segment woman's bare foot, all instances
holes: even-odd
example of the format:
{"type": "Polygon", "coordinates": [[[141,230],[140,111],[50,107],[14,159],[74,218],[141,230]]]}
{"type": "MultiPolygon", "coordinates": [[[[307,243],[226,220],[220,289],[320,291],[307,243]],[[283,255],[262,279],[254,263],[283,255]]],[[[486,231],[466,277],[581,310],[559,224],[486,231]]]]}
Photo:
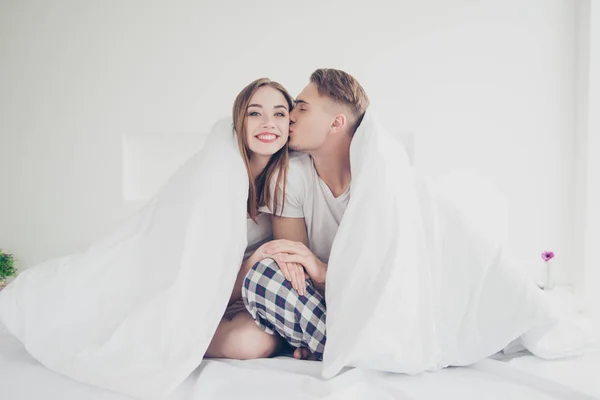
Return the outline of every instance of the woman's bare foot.
{"type": "Polygon", "coordinates": [[[295,359],[304,360],[304,359],[309,360],[316,360],[314,356],[310,351],[308,348],[296,348],[293,355],[295,359]]]}

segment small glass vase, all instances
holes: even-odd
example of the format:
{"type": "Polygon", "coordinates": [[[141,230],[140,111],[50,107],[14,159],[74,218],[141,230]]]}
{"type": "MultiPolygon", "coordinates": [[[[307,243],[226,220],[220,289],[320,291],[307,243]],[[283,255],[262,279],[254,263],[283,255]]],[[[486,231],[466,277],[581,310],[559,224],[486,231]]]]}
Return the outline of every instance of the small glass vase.
{"type": "Polygon", "coordinates": [[[544,290],[551,290],[555,287],[556,283],[556,273],[554,264],[552,259],[547,261],[544,261],[544,263],[541,274],[541,279],[538,286],[544,290]]]}

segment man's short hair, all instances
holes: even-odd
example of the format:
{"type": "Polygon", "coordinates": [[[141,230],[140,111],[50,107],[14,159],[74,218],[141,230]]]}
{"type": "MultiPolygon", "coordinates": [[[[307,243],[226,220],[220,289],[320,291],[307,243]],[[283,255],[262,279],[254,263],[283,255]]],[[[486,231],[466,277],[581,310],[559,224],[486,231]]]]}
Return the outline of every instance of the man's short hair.
{"type": "Polygon", "coordinates": [[[359,126],[370,103],[367,95],[363,88],[353,76],[343,71],[334,69],[317,69],[311,74],[310,81],[316,85],[319,95],[328,97],[337,103],[348,107],[354,120],[350,121],[351,125],[351,132],[354,133],[358,126],[359,126]]]}

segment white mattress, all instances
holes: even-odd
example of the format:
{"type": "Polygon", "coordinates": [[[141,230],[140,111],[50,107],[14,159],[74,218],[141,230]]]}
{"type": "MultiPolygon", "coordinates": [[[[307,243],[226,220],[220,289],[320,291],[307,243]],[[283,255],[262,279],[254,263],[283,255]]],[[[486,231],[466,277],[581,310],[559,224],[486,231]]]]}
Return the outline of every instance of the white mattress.
{"type": "MultiPolygon", "coordinates": [[[[577,358],[554,361],[544,361],[531,356],[525,356],[506,361],[487,359],[469,367],[461,368],[449,368],[438,372],[412,376],[347,369],[333,379],[327,381],[320,378],[320,362],[300,361],[284,357],[251,361],[217,360],[205,361],[178,389],[168,400],[233,399],[261,400],[278,399],[292,400],[297,399],[482,399],[600,399],[600,351],[577,358]]],[[[128,397],[79,383],[49,371],[28,355],[20,343],[0,325],[0,399],[5,400],[132,400],[128,397]]]]}

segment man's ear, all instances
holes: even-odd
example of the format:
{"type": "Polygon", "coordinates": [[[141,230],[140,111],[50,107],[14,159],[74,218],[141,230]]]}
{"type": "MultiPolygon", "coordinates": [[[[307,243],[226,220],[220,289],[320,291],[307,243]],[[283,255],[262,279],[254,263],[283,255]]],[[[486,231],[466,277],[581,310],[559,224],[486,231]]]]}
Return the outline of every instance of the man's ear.
{"type": "Polygon", "coordinates": [[[334,132],[338,132],[342,130],[346,125],[347,121],[347,119],[345,115],[341,113],[340,113],[336,115],[335,115],[334,119],[332,122],[330,129],[334,132]]]}

